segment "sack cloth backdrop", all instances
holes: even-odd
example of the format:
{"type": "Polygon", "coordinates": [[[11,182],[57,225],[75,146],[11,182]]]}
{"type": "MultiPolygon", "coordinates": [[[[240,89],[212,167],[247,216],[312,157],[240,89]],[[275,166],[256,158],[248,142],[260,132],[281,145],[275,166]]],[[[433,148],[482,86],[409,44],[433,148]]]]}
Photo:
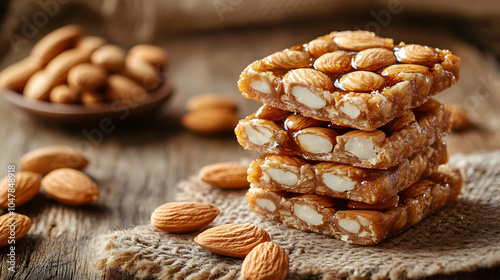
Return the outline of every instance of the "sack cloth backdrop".
{"type": "MultiPolygon", "coordinates": [[[[282,246],[289,255],[290,265],[289,279],[335,279],[339,278],[360,279],[392,279],[426,277],[436,274],[470,271],[482,267],[490,267],[500,264],[500,151],[485,154],[455,155],[451,159],[449,164],[464,169],[466,178],[464,187],[458,201],[453,205],[422,221],[408,230],[375,246],[350,245],[335,239],[317,234],[300,231],[272,221],[268,221],[249,211],[245,197],[245,191],[230,191],[214,188],[194,178],[179,184],[180,193],[178,198],[182,200],[199,201],[214,205],[220,209],[221,213],[210,226],[232,223],[255,224],[263,228],[271,234],[272,240],[282,246]]],[[[98,269],[113,268],[144,278],[153,276],[168,279],[233,279],[238,277],[242,260],[217,255],[200,248],[192,239],[203,230],[186,234],[172,234],[163,232],[150,225],[141,225],[129,230],[113,232],[102,236],[96,240],[97,259],[95,265],[98,269]]]]}

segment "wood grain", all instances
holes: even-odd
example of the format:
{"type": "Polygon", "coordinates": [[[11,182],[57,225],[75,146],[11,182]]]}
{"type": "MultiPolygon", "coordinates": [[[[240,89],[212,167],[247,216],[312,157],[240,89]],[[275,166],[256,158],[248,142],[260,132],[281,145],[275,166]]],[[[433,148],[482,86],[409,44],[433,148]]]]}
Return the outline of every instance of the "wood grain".
{"type": "MultiPolygon", "coordinates": [[[[98,135],[94,127],[61,127],[40,123],[0,100],[0,142],[1,146],[0,175],[5,177],[8,163],[15,163],[26,152],[36,148],[51,145],[67,145],[81,150],[92,161],[85,172],[95,179],[102,193],[96,202],[84,207],[70,207],[62,205],[40,194],[32,201],[15,210],[32,218],[33,226],[26,238],[20,240],[16,248],[17,273],[12,274],[7,271],[7,248],[0,249],[0,279],[134,279],[133,276],[110,271],[97,271],[92,266],[94,255],[94,239],[101,234],[118,229],[124,229],[149,222],[150,215],[157,206],[175,199],[176,183],[195,174],[204,165],[243,157],[254,158],[256,153],[243,150],[237,143],[233,134],[217,137],[201,137],[184,130],[179,123],[180,118],[185,112],[184,106],[189,97],[203,92],[218,92],[233,97],[240,106],[241,118],[257,109],[260,103],[242,98],[237,89],[236,82],[241,71],[252,61],[289,46],[304,42],[333,30],[349,29],[357,25],[333,22],[319,25],[308,24],[219,31],[179,35],[159,44],[165,46],[171,54],[171,77],[177,89],[176,95],[158,118],[147,122],[117,125],[113,133],[98,135]]],[[[464,104],[475,126],[447,137],[450,154],[489,151],[500,148],[500,77],[494,59],[481,53],[471,46],[437,29],[432,31],[400,26],[388,26],[381,34],[409,42],[417,42],[450,49],[462,58],[461,80],[456,86],[439,95],[439,100],[464,104]]],[[[426,279],[497,279],[500,271],[498,267],[453,275],[438,275],[426,279]]],[[[20,58],[26,51],[7,55],[1,64],[2,68],[20,58]]]]}

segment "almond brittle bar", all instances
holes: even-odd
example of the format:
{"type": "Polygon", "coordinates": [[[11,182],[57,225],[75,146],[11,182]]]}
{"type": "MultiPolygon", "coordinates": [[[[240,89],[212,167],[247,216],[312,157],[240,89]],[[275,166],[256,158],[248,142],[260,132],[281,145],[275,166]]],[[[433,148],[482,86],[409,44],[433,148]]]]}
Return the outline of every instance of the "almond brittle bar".
{"type": "Polygon", "coordinates": [[[445,144],[441,140],[408,158],[404,159],[397,165],[387,170],[377,169],[368,169],[330,162],[309,162],[297,156],[274,155],[270,154],[262,156],[251,163],[248,172],[248,180],[253,187],[275,191],[283,191],[306,194],[316,194],[348,199],[365,203],[374,204],[384,203],[392,198],[400,191],[410,186],[420,180],[434,173],[438,166],[446,163],[448,158],[445,144]]]}
{"type": "Polygon", "coordinates": [[[272,191],[251,187],[247,193],[247,199],[252,210],[261,215],[271,220],[281,221],[288,226],[306,231],[319,233],[337,238],[350,243],[365,245],[375,245],[388,238],[397,234],[415,224],[430,215],[455,201],[460,192],[463,182],[462,173],[458,170],[442,164],[437,172],[405,189],[392,199],[385,203],[373,205],[319,195],[290,193],[282,191],[272,191]]]}
{"type": "Polygon", "coordinates": [[[238,85],[243,96],[280,109],[299,113],[305,116],[363,130],[373,130],[404,114],[427,101],[430,97],[452,86],[459,78],[460,59],[449,51],[420,45],[400,43],[395,46],[392,39],[377,37],[374,33],[363,31],[346,31],[331,33],[313,40],[308,43],[277,52],[267,57],[252,63],[241,73],[238,85]]]}
{"type": "Polygon", "coordinates": [[[238,142],[246,149],[269,154],[296,155],[308,160],[321,161],[329,161],[347,164],[359,167],[386,169],[395,165],[401,160],[408,157],[430,145],[447,134],[451,130],[450,113],[444,106],[434,99],[430,99],[429,101],[404,115],[395,119],[377,130],[369,131],[355,130],[330,123],[305,117],[299,114],[285,111],[264,105],[255,113],[240,121],[235,130],[238,142]]]}

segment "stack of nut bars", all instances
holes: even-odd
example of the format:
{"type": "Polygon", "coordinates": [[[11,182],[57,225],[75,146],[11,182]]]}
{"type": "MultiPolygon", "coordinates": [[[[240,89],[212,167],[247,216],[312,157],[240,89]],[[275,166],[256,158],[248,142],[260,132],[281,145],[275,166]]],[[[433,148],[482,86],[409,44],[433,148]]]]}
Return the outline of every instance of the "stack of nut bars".
{"type": "Polygon", "coordinates": [[[265,103],[259,110],[239,122],[235,130],[240,144],[245,148],[266,154],[252,162],[248,171],[250,186],[247,197],[251,210],[269,219],[280,221],[291,227],[335,237],[350,243],[372,245],[395,235],[456,200],[461,190],[463,179],[460,171],[445,165],[448,158],[443,137],[451,130],[450,112],[431,96],[453,85],[459,78],[460,59],[447,50],[442,50],[419,45],[401,43],[394,45],[393,40],[376,36],[372,33],[363,31],[332,32],[332,33],[276,53],[250,64],[241,74],[238,86],[244,96],[265,103]]]}

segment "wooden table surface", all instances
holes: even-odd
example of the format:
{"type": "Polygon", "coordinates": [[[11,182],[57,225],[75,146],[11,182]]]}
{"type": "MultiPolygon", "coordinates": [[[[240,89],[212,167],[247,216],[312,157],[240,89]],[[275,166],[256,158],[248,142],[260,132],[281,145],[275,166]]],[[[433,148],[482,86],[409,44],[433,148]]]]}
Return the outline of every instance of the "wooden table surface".
{"type": "MultiPolygon", "coordinates": [[[[148,222],[152,211],[159,205],[175,199],[177,183],[195,174],[204,165],[217,162],[234,160],[244,157],[256,157],[256,153],[245,151],[239,146],[232,134],[215,137],[202,137],[184,130],[179,121],[185,110],[185,103],[189,97],[206,92],[220,92],[232,97],[239,103],[241,118],[255,110],[260,103],[242,98],[237,89],[236,82],[242,69],[252,61],[289,46],[306,41],[333,30],[349,29],[356,25],[326,22],[319,24],[294,24],[286,26],[262,27],[174,35],[166,41],[157,43],[167,48],[171,54],[170,77],[176,87],[176,95],[156,119],[128,125],[117,125],[115,130],[99,138],[87,138],[81,128],[57,126],[40,122],[11,107],[4,99],[0,98],[0,176],[6,176],[8,164],[17,162],[23,154],[35,148],[53,145],[66,145],[74,147],[89,147],[82,152],[92,161],[85,171],[95,179],[101,190],[100,198],[89,206],[74,208],[57,203],[40,194],[27,204],[18,208],[16,212],[28,215],[34,223],[28,235],[19,242],[16,248],[17,271],[14,276],[7,271],[7,249],[0,249],[0,279],[133,279],[133,276],[120,274],[115,271],[97,271],[92,266],[95,249],[91,245],[94,238],[109,231],[125,229],[148,222]]],[[[384,28],[381,34],[408,42],[416,42],[449,49],[462,58],[461,80],[452,88],[439,95],[440,100],[463,104],[475,125],[471,129],[450,135],[447,139],[450,154],[491,151],[500,147],[500,75],[494,58],[480,52],[473,46],[438,29],[429,30],[396,25],[384,28]]],[[[426,279],[499,279],[500,266],[484,268],[473,272],[434,276],[426,279]]],[[[11,52],[2,61],[0,69],[22,57],[28,52],[29,47],[16,54],[11,52]]],[[[84,127],[88,132],[97,127],[84,127]]]]}

